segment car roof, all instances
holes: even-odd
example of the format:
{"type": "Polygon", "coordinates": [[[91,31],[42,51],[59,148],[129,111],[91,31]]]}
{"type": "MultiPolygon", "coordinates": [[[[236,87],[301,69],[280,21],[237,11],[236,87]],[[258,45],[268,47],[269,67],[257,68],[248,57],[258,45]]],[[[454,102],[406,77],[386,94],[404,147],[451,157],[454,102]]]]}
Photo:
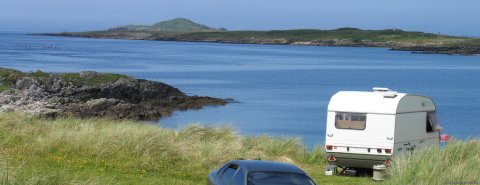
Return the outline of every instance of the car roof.
{"type": "Polygon", "coordinates": [[[245,170],[249,172],[260,171],[281,172],[293,173],[306,174],[304,171],[297,167],[289,163],[258,160],[233,160],[235,161],[230,161],[229,164],[236,164],[240,166],[243,166],[245,170]]]}

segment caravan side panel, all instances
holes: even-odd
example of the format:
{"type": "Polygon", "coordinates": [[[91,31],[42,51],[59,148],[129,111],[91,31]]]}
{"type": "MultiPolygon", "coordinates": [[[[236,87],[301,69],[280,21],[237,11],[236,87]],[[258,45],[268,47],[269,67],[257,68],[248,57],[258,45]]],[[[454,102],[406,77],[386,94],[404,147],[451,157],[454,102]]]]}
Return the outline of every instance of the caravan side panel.
{"type": "Polygon", "coordinates": [[[394,150],[394,154],[397,155],[407,151],[410,151],[428,146],[434,145],[438,146],[439,140],[439,132],[437,131],[427,132],[427,112],[415,112],[413,113],[409,113],[397,114],[396,118],[395,133],[395,137],[394,139],[395,143],[394,150]]]}
{"type": "Polygon", "coordinates": [[[416,95],[408,94],[401,99],[398,104],[396,112],[397,114],[401,113],[422,112],[435,111],[436,109],[435,105],[431,99],[427,97],[416,95]]]}

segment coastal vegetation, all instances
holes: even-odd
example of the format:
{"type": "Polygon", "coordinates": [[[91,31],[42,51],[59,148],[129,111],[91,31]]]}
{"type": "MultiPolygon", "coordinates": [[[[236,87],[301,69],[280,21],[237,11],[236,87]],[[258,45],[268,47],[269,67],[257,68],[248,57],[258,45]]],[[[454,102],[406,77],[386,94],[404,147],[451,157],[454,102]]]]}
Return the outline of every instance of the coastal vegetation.
{"type": "MultiPolygon", "coordinates": [[[[98,118],[83,119],[73,118],[65,118],[53,120],[15,113],[0,114],[0,181],[4,184],[156,184],[205,184],[208,173],[226,161],[234,159],[258,159],[291,162],[306,170],[319,182],[323,182],[324,153],[318,147],[310,150],[305,148],[297,138],[276,138],[268,136],[255,136],[248,137],[242,136],[229,127],[221,127],[215,128],[192,125],[179,129],[169,129],[134,121],[115,121],[98,118]]],[[[330,177],[328,183],[349,183],[349,178],[343,177],[330,177]]],[[[369,178],[358,178],[354,184],[360,182],[369,183],[369,178]]]]}
{"type": "Polygon", "coordinates": [[[389,172],[389,179],[385,182],[388,184],[409,184],[413,185],[420,184],[480,184],[480,140],[476,139],[472,139],[468,141],[460,141],[456,140],[449,142],[445,148],[431,148],[413,153],[413,154],[402,156],[394,160],[392,167],[389,172]]]}
{"type": "Polygon", "coordinates": [[[339,46],[362,47],[382,47],[389,48],[393,50],[402,50],[423,53],[458,54],[465,55],[480,54],[480,39],[458,36],[451,36],[438,33],[428,33],[412,31],[406,31],[399,29],[371,30],[364,30],[356,28],[342,28],[330,30],[308,29],[284,30],[256,31],[227,31],[223,29],[213,29],[193,22],[187,19],[176,19],[162,22],[149,27],[132,25],[116,27],[108,30],[84,32],[72,32],[41,34],[42,35],[96,38],[104,38],[146,40],[175,41],[210,42],[247,44],[301,45],[316,46],[339,46]],[[153,28],[159,24],[163,29],[153,28]]]}
{"type": "MultiPolygon", "coordinates": [[[[321,145],[308,150],[298,138],[288,138],[265,136],[242,136],[230,127],[209,127],[193,125],[178,129],[169,129],[134,121],[93,118],[84,119],[76,118],[60,118],[54,120],[14,112],[0,114],[0,184],[205,184],[208,173],[226,161],[236,159],[258,159],[291,162],[308,172],[318,184],[370,184],[374,182],[368,177],[324,176],[323,171],[326,163],[321,145]]],[[[389,171],[388,179],[381,184],[434,184],[480,182],[479,170],[480,158],[480,143],[477,139],[469,141],[454,141],[442,149],[429,149],[396,159],[389,171]]]]}
{"type": "MultiPolygon", "coordinates": [[[[76,85],[96,85],[106,83],[111,83],[116,81],[122,78],[132,78],[126,75],[106,73],[94,73],[97,75],[93,75],[89,78],[82,77],[81,73],[60,73],[62,74],[57,74],[60,79],[64,80],[76,85]]],[[[0,91],[7,90],[13,87],[17,81],[23,78],[27,77],[36,78],[34,79],[44,80],[48,78],[50,74],[55,75],[55,74],[45,72],[38,70],[34,72],[27,72],[25,73],[17,70],[4,68],[0,68],[0,91]]],[[[94,74],[92,71],[91,74],[94,74]]]]}

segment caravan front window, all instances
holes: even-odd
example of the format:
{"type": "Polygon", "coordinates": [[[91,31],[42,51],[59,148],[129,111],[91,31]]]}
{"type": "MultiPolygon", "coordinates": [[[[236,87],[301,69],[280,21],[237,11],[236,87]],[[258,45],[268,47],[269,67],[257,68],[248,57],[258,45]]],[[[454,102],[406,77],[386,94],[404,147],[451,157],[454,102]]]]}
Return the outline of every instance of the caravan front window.
{"type": "Polygon", "coordinates": [[[347,129],[360,130],[364,130],[366,127],[366,114],[360,113],[336,113],[335,120],[335,127],[338,129],[347,129]]]}

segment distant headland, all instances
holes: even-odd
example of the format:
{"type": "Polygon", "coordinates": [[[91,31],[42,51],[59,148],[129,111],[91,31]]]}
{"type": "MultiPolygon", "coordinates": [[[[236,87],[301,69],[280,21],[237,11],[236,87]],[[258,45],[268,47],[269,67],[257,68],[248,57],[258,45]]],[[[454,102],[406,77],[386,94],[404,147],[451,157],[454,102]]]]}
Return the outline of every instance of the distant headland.
{"type": "Polygon", "coordinates": [[[183,17],[170,20],[163,21],[150,25],[127,25],[114,27],[107,30],[82,32],[72,32],[52,33],[36,34],[40,35],[75,37],[144,40],[173,41],[208,42],[245,44],[295,45],[320,46],[374,47],[379,47],[390,48],[391,50],[410,51],[417,53],[450,54],[469,55],[480,54],[480,38],[473,38],[421,32],[405,31],[398,29],[372,30],[364,30],[356,28],[341,28],[330,30],[307,29],[285,30],[255,31],[229,31],[224,28],[212,28],[205,25],[196,23],[183,17]]]}

